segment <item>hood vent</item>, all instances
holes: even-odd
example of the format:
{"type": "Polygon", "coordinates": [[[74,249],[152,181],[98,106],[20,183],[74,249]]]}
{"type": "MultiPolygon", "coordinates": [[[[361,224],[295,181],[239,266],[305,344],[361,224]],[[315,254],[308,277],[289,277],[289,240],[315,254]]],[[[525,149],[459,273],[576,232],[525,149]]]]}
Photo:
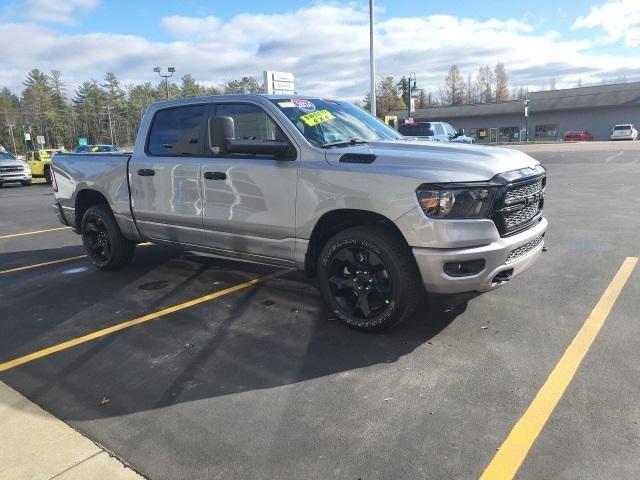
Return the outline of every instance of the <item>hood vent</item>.
{"type": "Polygon", "coordinates": [[[372,154],[349,153],[342,155],[339,159],[339,163],[349,163],[366,164],[370,164],[374,162],[376,158],[376,155],[372,154]]]}

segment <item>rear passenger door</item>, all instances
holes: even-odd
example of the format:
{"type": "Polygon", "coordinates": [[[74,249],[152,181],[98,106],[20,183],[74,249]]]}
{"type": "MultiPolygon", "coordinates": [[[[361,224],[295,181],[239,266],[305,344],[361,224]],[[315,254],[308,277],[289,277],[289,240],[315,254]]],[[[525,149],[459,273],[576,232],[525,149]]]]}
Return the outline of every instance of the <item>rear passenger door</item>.
{"type": "Polygon", "coordinates": [[[206,128],[209,104],[200,104],[165,108],[157,111],[152,120],[144,151],[134,154],[130,162],[131,196],[136,223],[144,236],[152,239],[176,243],[197,245],[201,243],[202,225],[202,204],[199,180],[201,165],[205,150],[206,128]]]}

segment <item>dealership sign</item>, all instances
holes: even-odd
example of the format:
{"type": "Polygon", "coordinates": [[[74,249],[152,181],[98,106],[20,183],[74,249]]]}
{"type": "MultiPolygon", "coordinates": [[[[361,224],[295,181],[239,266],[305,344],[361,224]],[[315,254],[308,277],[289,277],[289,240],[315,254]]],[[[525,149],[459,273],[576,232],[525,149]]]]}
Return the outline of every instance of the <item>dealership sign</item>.
{"type": "Polygon", "coordinates": [[[295,94],[294,79],[294,74],[287,72],[264,71],[264,92],[268,94],[295,94]]]}

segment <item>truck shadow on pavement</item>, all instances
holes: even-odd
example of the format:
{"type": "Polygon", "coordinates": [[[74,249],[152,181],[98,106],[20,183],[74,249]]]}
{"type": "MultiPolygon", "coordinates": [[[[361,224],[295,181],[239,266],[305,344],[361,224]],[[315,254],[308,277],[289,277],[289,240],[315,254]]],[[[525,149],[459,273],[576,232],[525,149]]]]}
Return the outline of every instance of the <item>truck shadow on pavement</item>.
{"type": "MultiPolygon", "coordinates": [[[[426,344],[466,309],[466,301],[450,309],[425,298],[415,315],[403,324],[382,333],[363,333],[345,327],[326,311],[317,291],[301,273],[293,272],[282,277],[84,344],[3,373],[2,379],[63,420],[76,421],[104,418],[167,407],[181,403],[283,386],[343,373],[378,364],[392,363],[426,344]]],[[[123,285],[152,286],[148,290],[137,288],[125,298],[114,299],[114,303],[135,306],[146,296],[145,311],[152,311],[177,303],[175,297],[191,299],[215,279],[221,279],[223,285],[236,283],[273,271],[272,267],[194,256],[170,249],[151,253],[152,246],[128,269],[115,275],[93,272],[92,279],[98,274],[100,287],[90,286],[86,278],[54,288],[43,301],[49,309],[56,308],[55,299],[66,295],[67,306],[49,323],[52,328],[72,317],[86,320],[62,341],[117,322],[112,319],[105,325],[105,304],[98,301],[105,291],[123,291],[123,285]],[[104,317],[98,322],[88,313],[87,305],[93,303],[94,316],[104,317]],[[69,301],[70,289],[77,288],[71,299],[83,296],[83,302],[69,301]]],[[[135,316],[127,313],[120,322],[135,316]]]]}

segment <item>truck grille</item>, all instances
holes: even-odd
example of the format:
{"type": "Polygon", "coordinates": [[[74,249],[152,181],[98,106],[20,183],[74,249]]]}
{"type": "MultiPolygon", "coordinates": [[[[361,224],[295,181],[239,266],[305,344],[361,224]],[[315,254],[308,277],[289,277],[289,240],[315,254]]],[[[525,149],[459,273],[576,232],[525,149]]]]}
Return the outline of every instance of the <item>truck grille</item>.
{"type": "Polygon", "coordinates": [[[541,235],[533,240],[511,251],[507,256],[506,263],[510,263],[527,254],[532,251],[542,243],[544,239],[544,235],[541,235]]]}
{"type": "Polygon", "coordinates": [[[521,186],[514,187],[506,192],[504,203],[506,204],[512,204],[516,202],[541,191],[543,187],[542,182],[542,178],[536,182],[521,186]]]}
{"type": "Polygon", "coordinates": [[[17,166],[0,166],[0,173],[15,172],[21,172],[23,171],[23,167],[17,166]]]}
{"type": "Polygon", "coordinates": [[[497,201],[493,218],[499,231],[502,236],[507,236],[516,233],[525,229],[539,217],[542,211],[544,203],[544,195],[546,184],[546,176],[537,175],[533,177],[523,179],[507,185],[502,189],[503,193],[497,201]]]}
{"type": "Polygon", "coordinates": [[[533,203],[523,208],[512,213],[507,213],[503,215],[504,220],[507,230],[512,230],[523,224],[525,224],[535,217],[538,213],[540,209],[539,203],[533,203]]]}

